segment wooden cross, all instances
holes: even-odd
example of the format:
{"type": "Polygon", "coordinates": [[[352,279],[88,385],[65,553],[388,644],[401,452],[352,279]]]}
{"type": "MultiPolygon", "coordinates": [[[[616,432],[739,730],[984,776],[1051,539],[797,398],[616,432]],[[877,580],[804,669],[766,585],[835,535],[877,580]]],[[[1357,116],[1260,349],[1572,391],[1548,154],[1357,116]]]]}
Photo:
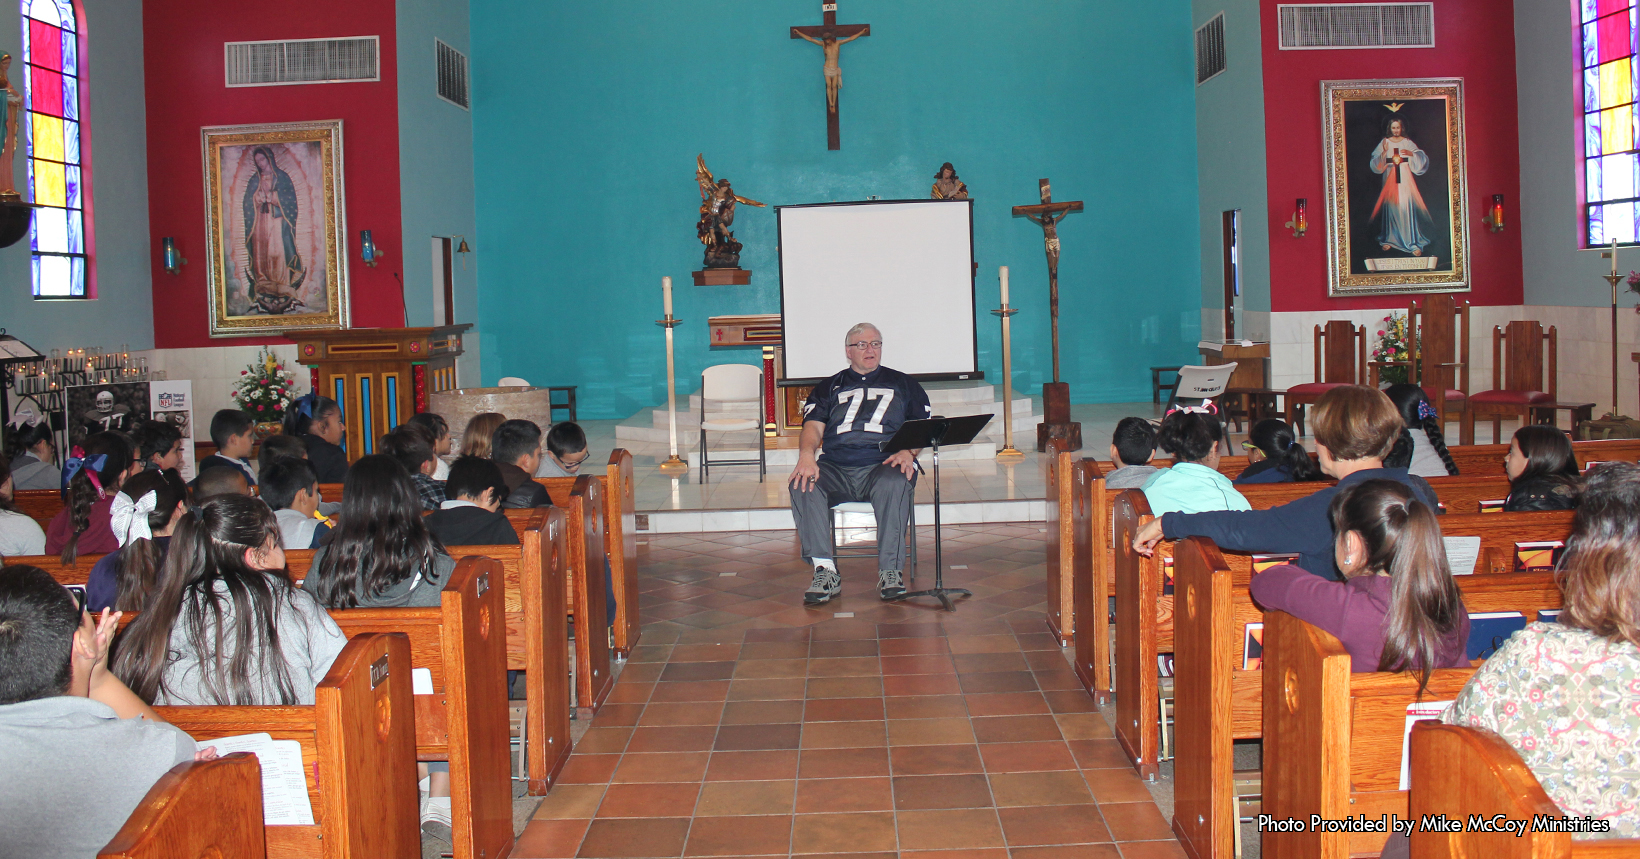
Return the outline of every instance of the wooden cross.
{"type": "Polygon", "coordinates": [[[1057,268],[1059,258],[1060,244],[1057,234],[1057,222],[1070,213],[1083,211],[1084,206],[1082,201],[1052,203],[1049,179],[1040,179],[1040,205],[1014,206],[1011,213],[1016,217],[1024,216],[1043,227],[1050,282],[1050,304],[1053,371],[1054,384],[1060,381],[1057,268]]]}
{"type": "Polygon", "coordinates": [[[838,25],[836,19],[836,2],[822,2],[823,24],[819,26],[794,26],[790,28],[790,37],[796,39],[801,38],[820,46],[825,54],[823,70],[827,97],[827,137],[829,150],[840,150],[840,135],[838,113],[838,98],[841,82],[839,59],[841,45],[858,38],[871,35],[869,24],[838,25]]]}

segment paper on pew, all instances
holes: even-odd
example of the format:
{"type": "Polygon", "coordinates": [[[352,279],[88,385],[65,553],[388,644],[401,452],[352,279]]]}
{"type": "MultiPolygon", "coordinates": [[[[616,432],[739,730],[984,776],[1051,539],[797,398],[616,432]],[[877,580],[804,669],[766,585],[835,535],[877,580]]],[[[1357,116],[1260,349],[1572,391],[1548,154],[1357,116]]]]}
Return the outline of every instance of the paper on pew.
{"type": "Polygon", "coordinates": [[[1406,712],[1400,775],[1400,790],[1410,790],[1410,776],[1409,755],[1411,730],[1417,721],[1440,718],[1449,707],[1455,702],[1451,700],[1445,701],[1425,701],[1407,705],[1406,712]]]}
{"type": "Polygon", "coordinates": [[[412,668],[411,676],[414,695],[434,695],[434,689],[430,668],[412,668]]]}
{"type": "Polygon", "coordinates": [[[1481,536],[1458,536],[1456,537],[1443,537],[1445,552],[1452,575],[1473,575],[1480,553],[1482,541],[1481,536]]]}
{"type": "Polygon", "coordinates": [[[264,815],[265,825],[314,825],[313,813],[307,788],[300,743],[294,740],[273,740],[269,733],[257,733],[198,741],[197,748],[214,747],[220,756],[238,752],[250,752],[256,755],[261,767],[263,786],[264,815]]]}

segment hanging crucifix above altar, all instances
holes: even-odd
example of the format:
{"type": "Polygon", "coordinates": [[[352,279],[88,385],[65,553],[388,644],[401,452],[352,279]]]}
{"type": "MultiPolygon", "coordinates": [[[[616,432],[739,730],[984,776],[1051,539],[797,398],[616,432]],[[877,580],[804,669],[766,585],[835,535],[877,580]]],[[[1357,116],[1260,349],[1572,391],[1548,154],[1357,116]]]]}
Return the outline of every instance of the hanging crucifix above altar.
{"type": "Polygon", "coordinates": [[[823,24],[819,26],[794,26],[790,28],[790,37],[794,39],[802,38],[821,47],[824,55],[823,73],[826,91],[827,111],[827,137],[829,150],[840,150],[840,136],[838,112],[838,100],[841,83],[841,74],[839,61],[841,45],[858,38],[870,35],[870,26],[865,24],[849,25],[838,25],[836,19],[836,2],[823,2],[822,6],[823,12],[823,24]]]}
{"type": "Polygon", "coordinates": [[[1052,202],[1049,179],[1039,179],[1040,205],[1013,206],[1012,213],[1015,217],[1024,216],[1042,227],[1049,274],[1052,363],[1053,382],[1044,385],[1044,422],[1038,425],[1038,452],[1045,451],[1048,438],[1065,439],[1068,451],[1081,448],[1080,425],[1070,420],[1068,384],[1060,382],[1058,289],[1057,274],[1060,251],[1060,241],[1057,234],[1057,223],[1070,213],[1083,211],[1083,201],[1052,202]]]}

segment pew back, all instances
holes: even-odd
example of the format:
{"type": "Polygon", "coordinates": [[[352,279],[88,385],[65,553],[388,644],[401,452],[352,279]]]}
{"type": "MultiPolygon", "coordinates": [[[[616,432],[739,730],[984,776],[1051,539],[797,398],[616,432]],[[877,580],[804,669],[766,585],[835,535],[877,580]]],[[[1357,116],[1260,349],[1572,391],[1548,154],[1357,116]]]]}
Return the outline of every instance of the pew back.
{"type": "Polygon", "coordinates": [[[350,639],[317,689],[315,706],[235,707],[199,706],[157,707],[159,716],[199,740],[255,732],[268,732],[275,740],[295,740],[301,743],[304,769],[316,825],[266,827],[268,855],[333,859],[370,859],[381,856],[412,856],[420,850],[409,642],[405,636],[377,634],[350,639]]]}
{"type": "Polygon", "coordinates": [[[1075,557],[1071,546],[1075,538],[1073,512],[1075,501],[1072,476],[1073,459],[1064,439],[1050,438],[1040,461],[1045,486],[1047,539],[1046,546],[1047,627],[1062,647],[1071,643],[1074,632],[1074,579],[1069,568],[1075,557]]]}
{"type": "Polygon", "coordinates": [[[98,854],[99,859],[263,859],[268,854],[263,819],[261,768],[255,755],[241,751],[210,761],[181,763],[160,778],[109,843],[98,854]]]}

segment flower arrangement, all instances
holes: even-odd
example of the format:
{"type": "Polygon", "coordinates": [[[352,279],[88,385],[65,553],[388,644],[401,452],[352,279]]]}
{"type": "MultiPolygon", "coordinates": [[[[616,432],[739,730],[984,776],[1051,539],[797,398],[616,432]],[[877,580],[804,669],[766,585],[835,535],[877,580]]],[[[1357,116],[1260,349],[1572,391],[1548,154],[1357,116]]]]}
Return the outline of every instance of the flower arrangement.
{"type": "MultiPolygon", "coordinates": [[[[1381,362],[1401,362],[1410,361],[1411,355],[1407,317],[1403,314],[1393,313],[1383,318],[1384,327],[1377,331],[1377,342],[1371,353],[1373,360],[1381,362]]],[[[1379,378],[1381,383],[1390,385],[1404,383],[1409,380],[1409,366],[1405,364],[1379,367],[1379,378]]]]}
{"type": "Polygon", "coordinates": [[[255,362],[242,371],[233,398],[238,407],[252,415],[258,423],[276,423],[282,420],[286,408],[290,406],[296,396],[294,376],[283,364],[264,347],[255,362]]]}
{"type": "MultiPolygon", "coordinates": [[[[1640,272],[1631,271],[1626,280],[1629,291],[1640,295],[1640,272]]],[[[1636,305],[1636,313],[1640,315],[1640,305],[1636,305]]]]}

